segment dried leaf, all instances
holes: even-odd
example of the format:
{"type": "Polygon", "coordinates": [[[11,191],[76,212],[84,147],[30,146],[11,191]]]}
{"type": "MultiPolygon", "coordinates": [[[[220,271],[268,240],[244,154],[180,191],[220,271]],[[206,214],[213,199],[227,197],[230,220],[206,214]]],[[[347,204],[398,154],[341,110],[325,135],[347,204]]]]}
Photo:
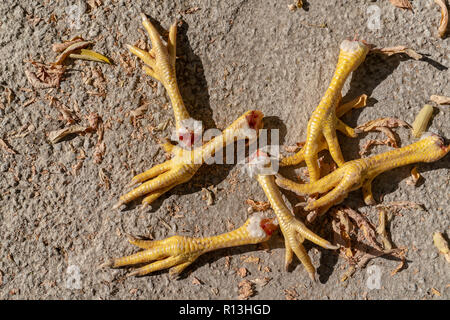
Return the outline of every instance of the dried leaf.
{"type": "Polygon", "coordinates": [[[237,270],[237,274],[242,278],[245,278],[247,276],[248,272],[248,270],[244,267],[242,267],[237,270]]]}
{"type": "Polygon", "coordinates": [[[191,8],[190,8],[184,11],[185,14],[192,14],[202,9],[198,7],[193,7],[191,8]]]}
{"type": "Polygon", "coordinates": [[[405,127],[411,127],[409,124],[402,120],[395,118],[388,117],[386,118],[381,118],[374,120],[370,121],[359,126],[356,129],[366,132],[375,130],[379,130],[376,128],[381,127],[394,128],[402,126],[405,127]]]}
{"type": "Polygon", "coordinates": [[[142,105],[136,109],[131,111],[130,114],[133,119],[136,119],[142,117],[148,109],[148,104],[144,104],[142,105]]]}
{"type": "Polygon", "coordinates": [[[79,53],[72,53],[68,56],[73,59],[80,59],[93,61],[98,62],[104,62],[108,64],[111,64],[110,60],[106,57],[101,54],[96,52],[92,50],[85,49],[81,49],[79,53]]]}
{"type": "Polygon", "coordinates": [[[411,3],[407,0],[389,0],[391,3],[392,4],[397,7],[400,8],[413,11],[412,10],[412,6],[411,3]]]}
{"type": "Polygon", "coordinates": [[[404,201],[395,201],[393,202],[385,203],[377,205],[376,208],[385,208],[395,210],[393,211],[398,211],[402,209],[418,209],[423,210],[423,204],[417,203],[418,202],[404,201]]]}
{"type": "Polygon", "coordinates": [[[210,206],[214,204],[214,202],[213,193],[209,190],[206,188],[202,188],[202,192],[204,196],[203,199],[207,201],[207,205],[210,206]]]}
{"type": "Polygon", "coordinates": [[[407,249],[404,248],[397,251],[396,256],[402,259],[401,260],[401,261],[397,267],[391,272],[391,276],[393,276],[403,269],[405,266],[406,262],[406,258],[405,256],[407,249]]]}
{"type": "Polygon", "coordinates": [[[13,154],[17,154],[17,152],[13,150],[13,149],[9,147],[7,143],[2,139],[0,139],[0,147],[5,151],[8,153],[13,154]]]}
{"type": "Polygon", "coordinates": [[[54,61],[53,65],[61,65],[65,60],[68,56],[76,51],[86,47],[91,44],[93,43],[89,41],[79,41],[70,45],[57,57],[55,63],[54,61]]]}
{"type": "Polygon", "coordinates": [[[371,49],[371,52],[376,53],[383,54],[389,56],[396,54],[403,53],[416,60],[420,60],[424,57],[422,55],[411,49],[406,47],[407,46],[397,46],[395,47],[379,48],[375,48],[371,49]]]}
{"type": "Polygon", "coordinates": [[[435,295],[437,296],[441,296],[441,294],[437,289],[433,288],[431,288],[431,292],[435,295]]]}
{"type": "Polygon", "coordinates": [[[405,181],[409,185],[416,186],[421,177],[420,173],[418,172],[417,167],[414,167],[411,171],[411,177],[405,181]]]}
{"type": "Polygon", "coordinates": [[[72,124],[76,122],[76,118],[68,108],[57,99],[54,97],[49,95],[45,97],[47,98],[45,99],[49,100],[50,106],[55,106],[62,115],[62,117],[68,124],[72,124]]]}
{"type": "Polygon", "coordinates": [[[50,143],[54,144],[59,142],[64,139],[67,135],[74,134],[85,133],[87,129],[87,127],[82,126],[78,125],[74,125],[59,130],[51,131],[48,136],[49,138],[50,143]]]}
{"type": "Polygon", "coordinates": [[[298,296],[299,296],[295,288],[289,288],[284,290],[286,300],[297,300],[298,296]]]}
{"type": "Polygon", "coordinates": [[[251,282],[248,280],[242,280],[238,285],[238,290],[239,296],[237,297],[241,300],[245,300],[254,295],[255,293],[252,282],[251,282]]]}
{"type": "Polygon", "coordinates": [[[438,29],[438,33],[441,38],[444,38],[447,31],[448,23],[448,8],[447,8],[445,0],[435,0],[435,3],[439,5],[441,10],[441,17],[440,24],[438,29]]]}
{"type": "Polygon", "coordinates": [[[420,111],[417,115],[412,125],[412,133],[415,138],[420,138],[421,136],[426,130],[428,126],[430,120],[433,113],[433,107],[430,105],[426,104],[420,111]]]}
{"type": "Polygon", "coordinates": [[[250,205],[253,210],[259,212],[268,210],[270,207],[270,203],[267,201],[255,201],[251,199],[247,199],[246,202],[246,204],[250,205]]]}
{"type": "Polygon", "coordinates": [[[107,190],[110,189],[111,182],[109,178],[104,169],[105,168],[100,168],[99,171],[99,177],[103,184],[107,190]]]}
{"type": "Polygon", "coordinates": [[[198,278],[194,277],[193,276],[192,283],[194,285],[201,285],[203,284],[198,278]]]}
{"type": "Polygon", "coordinates": [[[450,97],[444,96],[432,95],[430,98],[430,100],[438,104],[443,105],[450,105],[450,97]]]}
{"type": "Polygon", "coordinates": [[[251,256],[247,257],[245,256],[240,259],[242,259],[244,263],[248,263],[259,264],[260,260],[261,259],[255,256],[251,256]]]}
{"type": "Polygon", "coordinates": [[[62,52],[75,43],[84,41],[83,38],[79,37],[76,37],[71,40],[60,43],[53,44],[52,49],[55,52],[62,52]]]}
{"type": "Polygon", "coordinates": [[[91,9],[95,9],[102,5],[102,0],[88,0],[86,1],[87,3],[91,9]]]}
{"type": "Polygon", "coordinates": [[[55,87],[59,87],[60,82],[65,71],[65,67],[60,65],[56,66],[52,65],[51,66],[39,63],[32,61],[29,62],[35,67],[36,71],[34,72],[30,70],[26,69],[25,74],[28,80],[33,87],[37,89],[43,89],[55,87]]]}
{"type": "Polygon", "coordinates": [[[10,105],[12,101],[14,98],[14,93],[11,89],[6,87],[4,91],[6,95],[7,104],[10,105]]]}
{"type": "Polygon", "coordinates": [[[433,240],[434,244],[441,254],[443,254],[448,262],[450,263],[450,250],[447,242],[444,238],[442,233],[438,232],[435,232],[433,236],[433,240]]]}
{"type": "Polygon", "coordinates": [[[250,281],[255,284],[259,286],[264,287],[268,282],[272,280],[273,279],[269,277],[265,277],[263,278],[258,278],[251,280],[250,281]]]}
{"type": "Polygon", "coordinates": [[[292,12],[296,10],[297,8],[298,7],[294,4],[289,4],[288,7],[288,9],[292,12]]]}

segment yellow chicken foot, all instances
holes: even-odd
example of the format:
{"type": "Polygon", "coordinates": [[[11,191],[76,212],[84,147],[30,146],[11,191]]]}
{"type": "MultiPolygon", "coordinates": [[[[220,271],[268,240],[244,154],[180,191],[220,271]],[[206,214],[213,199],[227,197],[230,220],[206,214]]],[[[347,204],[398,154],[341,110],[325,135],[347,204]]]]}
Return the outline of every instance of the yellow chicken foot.
{"type": "Polygon", "coordinates": [[[127,44],[128,50],[142,60],[145,64],[143,68],[144,72],[162,83],[166,89],[174,111],[175,121],[177,131],[183,128],[182,121],[190,118],[189,114],[186,109],[177,84],[175,64],[176,58],[176,35],[177,31],[176,22],[170,27],[168,40],[166,45],[162,42],[161,37],[157,30],[143,13],[141,13],[142,21],[144,27],[147,31],[151,41],[152,48],[149,52],[127,44]]]}
{"type": "Polygon", "coordinates": [[[315,269],[311,262],[310,258],[302,244],[305,238],[326,249],[338,249],[338,247],[331,244],[331,243],[317,235],[307,228],[302,222],[295,218],[292,212],[288,209],[276,184],[271,168],[271,161],[267,154],[258,150],[254,155],[248,165],[248,170],[251,176],[256,175],[256,179],[263,189],[277,217],[280,227],[285,239],[286,254],[285,255],[285,267],[287,269],[292,260],[294,252],[307,271],[311,279],[315,282],[315,269]]]}
{"type": "Polygon", "coordinates": [[[221,149],[226,145],[240,139],[247,139],[252,130],[257,134],[258,130],[262,127],[262,113],[255,110],[249,111],[237,120],[219,136],[203,146],[197,146],[196,142],[201,135],[201,124],[190,117],[185,107],[177,84],[175,70],[176,48],[176,22],[170,28],[167,46],[162,41],[160,35],[144,14],[142,14],[142,22],[149,35],[153,48],[148,52],[133,46],[128,46],[129,50],[145,63],[144,70],[147,74],[160,81],[165,87],[170,98],[174,113],[176,128],[175,140],[179,146],[175,146],[169,143],[164,143],[163,148],[173,155],[172,159],[156,166],[134,177],[129,185],[142,184],[121,197],[113,208],[118,208],[122,205],[130,202],[139,197],[146,195],[143,201],[144,207],[149,205],[163,194],[178,185],[189,181],[208,157],[212,156],[216,150],[221,149]]]}
{"type": "MultiPolygon", "coordinates": [[[[336,114],[337,118],[339,118],[345,114],[353,109],[365,107],[367,102],[367,95],[364,94],[347,103],[338,106],[336,110],[336,114]]],[[[301,163],[305,160],[305,149],[304,147],[295,154],[291,156],[280,159],[280,167],[297,165],[301,163]]],[[[354,129],[349,127],[343,123],[340,119],[338,121],[336,129],[340,131],[346,135],[350,137],[356,137],[359,129],[354,129]]],[[[322,136],[319,141],[318,146],[318,152],[328,149],[328,145],[324,137],[322,136]]]]}
{"type": "Polygon", "coordinates": [[[322,194],[326,193],[325,195],[307,204],[305,210],[312,210],[321,208],[321,212],[325,212],[330,207],[341,202],[350,192],[362,187],[365,204],[375,204],[371,189],[371,184],[374,178],[385,171],[402,166],[418,162],[433,162],[438,160],[447,154],[450,150],[450,146],[445,146],[442,138],[436,134],[428,133],[422,135],[422,139],[410,145],[366,158],[359,159],[347,162],[342,166],[328,175],[313,183],[305,184],[296,183],[277,174],[275,182],[281,187],[294,192],[300,195],[322,194]]]}
{"type": "Polygon", "coordinates": [[[202,238],[195,238],[180,236],[173,236],[163,240],[152,241],[130,238],[130,243],[144,250],[129,256],[116,259],[111,259],[99,267],[110,267],[115,268],[139,264],[150,263],[128,274],[128,276],[142,276],[160,270],[170,268],[169,274],[173,277],[177,277],[182,271],[196,260],[202,254],[218,249],[244,245],[260,243],[268,240],[272,234],[278,227],[276,219],[268,219],[256,214],[249,218],[243,226],[230,232],[215,236],[202,238]]]}
{"type": "Polygon", "coordinates": [[[146,196],[142,201],[145,208],[163,194],[178,185],[189,181],[205,161],[213,156],[216,151],[237,140],[242,140],[247,139],[252,140],[257,138],[258,132],[262,127],[262,121],[263,115],[260,111],[252,110],[247,112],[235,121],[218,136],[201,146],[188,150],[173,145],[169,143],[163,145],[164,149],[172,154],[173,158],[146,171],[134,177],[129,185],[142,184],[126,194],[121,196],[119,202],[112,208],[117,208],[134,200],[145,195],[146,196]]]}
{"type": "Polygon", "coordinates": [[[355,41],[344,40],[340,46],[340,52],[336,69],[329,86],[322,99],[310,118],[307,127],[307,134],[305,146],[303,147],[304,157],[309,172],[310,182],[314,182],[320,178],[320,171],[317,160],[320,149],[324,147],[324,143],[323,139],[325,140],[329,151],[334,161],[340,166],[344,165],[344,161],[338,141],[336,133],[336,129],[346,132],[352,132],[353,129],[350,128],[337,118],[336,109],[341,97],[341,92],[346,80],[352,71],[356,69],[364,60],[370,48],[361,41],[355,41]]]}

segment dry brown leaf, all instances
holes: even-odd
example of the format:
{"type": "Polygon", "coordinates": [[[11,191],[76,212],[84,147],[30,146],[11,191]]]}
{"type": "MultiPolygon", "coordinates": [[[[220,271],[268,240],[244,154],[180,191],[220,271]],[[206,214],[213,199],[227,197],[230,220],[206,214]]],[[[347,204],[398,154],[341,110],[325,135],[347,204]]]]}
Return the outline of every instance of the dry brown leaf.
{"type": "Polygon", "coordinates": [[[72,175],[75,176],[77,175],[79,170],[81,169],[83,162],[83,160],[79,160],[77,163],[72,165],[71,167],[72,171],[72,175]]]}
{"type": "Polygon", "coordinates": [[[144,104],[139,107],[135,109],[130,112],[130,117],[131,115],[132,119],[137,119],[142,117],[148,109],[148,104],[144,104]]]}
{"type": "Polygon", "coordinates": [[[93,158],[94,158],[93,162],[97,164],[99,164],[103,161],[103,157],[106,150],[106,146],[104,142],[97,142],[94,153],[93,158]]]}
{"type": "Polygon", "coordinates": [[[105,189],[110,189],[110,186],[111,182],[109,178],[104,169],[105,168],[100,168],[99,171],[99,177],[105,187],[105,189]]]}
{"type": "Polygon", "coordinates": [[[399,127],[401,126],[410,128],[411,126],[406,122],[402,120],[395,118],[388,117],[386,118],[381,118],[374,120],[370,121],[359,126],[356,129],[366,132],[375,130],[379,130],[376,128],[381,127],[394,128],[399,127]]]}
{"type": "Polygon", "coordinates": [[[448,262],[450,263],[450,250],[447,242],[444,238],[442,233],[438,232],[435,232],[433,236],[433,240],[434,244],[441,254],[443,254],[448,262]]]}
{"type": "Polygon", "coordinates": [[[389,56],[396,54],[403,53],[416,60],[420,60],[424,57],[423,56],[415,51],[405,46],[398,46],[394,47],[380,48],[375,48],[371,49],[371,52],[376,53],[383,54],[389,56]]]}
{"type": "Polygon", "coordinates": [[[411,171],[411,177],[405,181],[409,185],[416,186],[418,182],[421,178],[422,177],[418,171],[416,166],[411,171]]]}
{"type": "Polygon", "coordinates": [[[59,142],[65,138],[67,136],[71,134],[76,134],[85,133],[87,129],[87,127],[78,125],[74,125],[59,130],[51,131],[48,136],[49,138],[50,143],[54,144],[59,142]]]}
{"type": "Polygon", "coordinates": [[[270,203],[267,201],[255,201],[251,199],[247,199],[246,202],[246,204],[250,205],[253,210],[256,211],[260,212],[261,211],[265,211],[269,209],[270,207],[270,203]]]}
{"type": "Polygon", "coordinates": [[[88,0],[86,1],[87,3],[91,9],[95,9],[102,5],[102,0],[88,0]]]}
{"type": "Polygon", "coordinates": [[[388,136],[388,138],[384,140],[377,140],[379,139],[374,140],[370,140],[366,141],[364,145],[363,144],[362,149],[359,153],[361,157],[362,156],[368,153],[372,147],[373,146],[378,145],[397,146],[396,142],[395,140],[391,140],[388,136]]]}
{"type": "Polygon", "coordinates": [[[55,106],[61,114],[62,115],[62,119],[66,121],[68,124],[72,124],[76,122],[77,118],[75,115],[73,115],[72,111],[69,109],[57,99],[52,96],[48,95],[45,97],[49,102],[50,106],[55,106]]]}
{"type": "Polygon", "coordinates": [[[403,209],[418,209],[423,210],[423,204],[421,204],[416,202],[406,201],[395,201],[393,202],[385,203],[377,205],[376,208],[385,208],[394,210],[394,212],[403,209]]]}
{"type": "Polygon", "coordinates": [[[406,257],[405,257],[407,249],[406,248],[402,248],[397,250],[396,255],[399,258],[401,258],[401,261],[397,267],[391,272],[391,276],[393,276],[396,274],[404,268],[406,263],[406,257]]]}
{"type": "Polygon", "coordinates": [[[242,267],[237,270],[237,274],[242,278],[245,278],[248,274],[248,270],[244,267],[242,267]]]}
{"type": "Polygon", "coordinates": [[[241,300],[245,300],[254,295],[255,293],[252,282],[251,282],[248,280],[242,280],[238,285],[238,290],[239,296],[237,297],[241,300]]]}
{"type": "Polygon", "coordinates": [[[299,296],[295,288],[289,288],[284,290],[286,300],[297,300],[298,296],[299,296]]]}
{"type": "Polygon", "coordinates": [[[248,263],[259,264],[260,260],[261,259],[255,256],[244,257],[246,256],[243,257],[243,262],[246,263],[248,263]]]}
{"type": "Polygon", "coordinates": [[[13,150],[13,149],[9,147],[7,143],[2,139],[0,139],[0,147],[5,151],[8,153],[13,154],[17,154],[17,152],[13,150]]]}
{"type": "Polygon", "coordinates": [[[450,97],[445,96],[433,95],[430,98],[430,100],[438,104],[443,105],[450,105],[450,97]]]}
{"type": "Polygon", "coordinates": [[[191,8],[190,8],[184,11],[185,14],[192,14],[202,9],[198,7],[193,7],[191,8]]]}
{"type": "Polygon", "coordinates": [[[92,42],[88,41],[77,41],[68,46],[56,59],[56,61],[52,64],[55,65],[61,65],[70,54],[75,53],[75,52],[92,44],[92,42]]]}
{"type": "Polygon", "coordinates": [[[202,199],[207,201],[207,205],[210,206],[214,204],[213,192],[206,188],[202,188],[202,195],[203,193],[202,199]]]}
{"type": "Polygon", "coordinates": [[[71,40],[60,43],[57,43],[52,45],[52,50],[55,52],[62,52],[75,43],[84,41],[83,38],[79,37],[76,37],[71,40]]]}
{"type": "Polygon", "coordinates": [[[377,140],[379,139],[372,140],[368,140],[362,147],[362,149],[359,154],[362,156],[368,153],[371,147],[375,145],[387,145],[398,149],[398,146],[395,135],[390,129],[402,126],[405,127],[411,127],[409,124],[402,120],[395,118],[389,118],[381,118],[374,120],[368,122],[357,127],[356,129],[364,132],[375,131],[383,132],[387,137],[385,140],[377,140]]]}
{"type": "Polygon", "coordinates": [[[437,296],[441,296],[441,294],[437,289],[433,288],[431,288],[431,292],[435,295],[437,296]]]}
{"type": "Polygon", "coordinates": [[[273,279],[269,277],[265,277],[263,278],[258,278],[251,280],[250,281],[255,284],[259,286],[264,287],[268,282],[272,280],[273,279]]]}
{"type": "Polygon", "coordinates": [[[439,5],[440,6],[441,14],[440,24],[438,29],[438,33],[441,38],[444,38],[447,31],[448,23],[448,8],[447,8],[445,0],[435,0],[435,3],[439,5]]]}
{"type": "Polygon", "coordinates": [[[103,122],[99,115],[97,114],[91,114],[92,120],[93,118],[92,123],[94,123],[95,122],[97,134],[97,141],[93,157],[94,158],[93,162],[97,164],[99,164],[103,161],[103,157],[106,150],[106,146],[104,142],[103,143],[104,127],[103,122]]]}
{"type": "Polygon", "coordinates": [[[412,12],[412,7],[411,3],[407,0],[389,0],[391,3],[392,4],[397,7],[402,9],[411,10],[412,12]]]}
{"type": "Polygon", "coordinates": [[[4,90],[5,95],[6,93],[6,100],[8,105],[10,105],[15,96],[13,90],[7,87],[4,90]]]}
{"type": "Polygon", "coordinates": [[[28,80],[33,87],[37,89],[43,89],[55,87],[59,87],[60,82],[65,71],[65,67],[60,65],[47,65],[33,61],[27,61],[35,67],[35,72],[28,69],[25,70],[25,74],[28,80]]]}

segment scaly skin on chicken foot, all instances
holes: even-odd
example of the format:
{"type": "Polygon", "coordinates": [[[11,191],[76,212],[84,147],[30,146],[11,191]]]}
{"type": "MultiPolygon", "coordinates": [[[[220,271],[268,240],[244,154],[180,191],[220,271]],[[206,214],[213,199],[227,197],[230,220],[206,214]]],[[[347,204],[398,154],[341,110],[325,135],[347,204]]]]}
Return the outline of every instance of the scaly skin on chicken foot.
{"type": "Polygon", "coordinates": [[[188,150],[173,145],[168,142],[162,145],[166,151],[172,153],[173,158],[146,171],[134,177],[129,185],[134,185],[138,183],[143,183],[126,194],[121,196],[119,201],[113,208],[118,208],[122,205],[130,202],[145,195],[146,196],[142,201],[144,206],[148,206],[159,197],[166,192],[178,185],[189,181],[192,177],[206,160],[214,155],[216,151],[237,140],[242,140],[247,139],[252,140],[257,138],[258,132],[262,127],[262,122],[263,114],[259,111],[255,110],[251,110],[242,115],[218,136],[201,146],[188,150]]]}
{"type": "Polygon", "coordinates": [[[255,244],[267,241],[278,227],[276,219],[263,218],[261,215],[255,214],[247,220],[243,226],[230,232],[215,236],[210,237],[198,238],[179,236],[174,236],[161,240],[154,241],[131,238],[130,243],[144,250],[129,256],[110,260],[99,267],[110,267],[115,268],[139,264],[150,263],[128,274],[128,276],[142,276],[160,270],[170,268],[169,272],[171,276],[176,277],[187,267],[195,261],[202,254],[218,249],[251,244],[255,244]]]}
{"type": "MultiPolygon", "coordinates": [[[[344,104],[339,105],[336,110],[336,114],[337,118],[339,118],[348,112],[353,109],[365,107],[367,102],[367,95],[364,94],[351,101],[344,104]]],[[[301,163],[305,160],[305,149],[304,147],[292,156],[285,157],[280,160],[280,167],[289,166],[293,166],[297,165],[301,163]]],[[[344,134],[348,136],[353,138],[357,136],[358,130],[352,128],[345,125],[342,121],[338,120],[336,129],[340,131],[344,134]]],[[[322,135],[318,143],[318,152],[329,149],[325,139],[322,135]]]]}
{"type": "Polygon", "coordinates": [[[308,203],[304,209],[311,210],[321,208],[321,212],[325,212],[330,207],[341,202],[350,192],[362,187],[363,195],[365,203],[369,205],[375,203],[372,193],[371,183],[375,177],[384,172],[399,167],[418,162],[433,162],[438,160],[445,156],[450,150],[450,145],[445,146],[442,138],[436,134],[428,133],[422,136],[421,140],[407,146],[369,157],[346,162],[344,165],[314,183],[305,184],[301,184],[294,182],[279,175],[276,176],[276,183],[283,188],[294,192],[299,195],[326,194],[319,198],[308,203]]]}
{"type": "Polygon", "coordinates": [[[311,262],[310,258],[302,244],[305,239],[307,239],[322,247],[329,249],[338,249],[338,247],[331,244],[331,243],[317,235],[307,228],[301,221],[296,218],[286,205],[276,184],[274,176],[269,173],[262,173],[271,167],[270,160],[267,154],[258,150],[249,163],[249,167],[255,166],[248,171],[253,171],[256,175],[256,179],[263,189],[276,215],[282,232],[285,239],[286,254],[285,255],[285,267],[287,268],[291,262],[294,252],[307,271],[311,279],[315,282],[315,269],[311,262]]]}
{"type": "Polygon", "coordinates": [[[118,208],[122,205],[132,201],[139,197],[146,195],[143,201],[144,207],[149,205],[163,194],[175,187],[190,180],[207,158],[211,156],[215,151],[236,140],[249,138],[250,131],[255,129],[257,137],[258,130],[262,128],[262,122],[263,114],[259,111],[253,110],[247,112],[226,129],[221,136],[217,137],[203,146],[193,147],[195,140],[194,129],[189,125],[195,125],[195,121],[191,119],[185,107],[177,84],[175,70],[176,48],[176,22],[171,26],[167,43],[164,45],[159,34],[146,16],[142,14],[143,25],[149,34],[152,45],[152,49],[148,52],[133,46],[128,46],[129,50],[145,63],[144,70],[147,74],[160,81],[166,89],[170,98],[174,112],[177,133],[175,137],[180,146],[175,146],[167,142],[161,146],[168,152],[174,155],[172,159],[156,166],[134,177],[131,182],[131,186],[139,183],[143,184],[122,196],[113,208],[118,208]],[[183,148],[191,149],[186,152],[183,148]]]}
{"type": "Polygon", "coordinates": [[[305,146],[302,150],[304,153],[304,158],[309,172],[310,182],[314,182],[320,178],[320,170],[318,164],[318,153],[323,146],[323,139],[325,139],[331,156],[338,166],[342,166],[344,161],[338,141],[336,133],[337,128],[345,132],[352,132],[353,129],[349,127],[337,118],[336,109],[341,97],[341,92],[346,80],[352,71],[356,69],[364,60],[369,50],[368,46],[362,42],[354,40],[353,41],[345,40],[341,43],[340,52],[336,69],[329,86],[319,104],[313,113],[307,125],[307,134],[305,146]]]}

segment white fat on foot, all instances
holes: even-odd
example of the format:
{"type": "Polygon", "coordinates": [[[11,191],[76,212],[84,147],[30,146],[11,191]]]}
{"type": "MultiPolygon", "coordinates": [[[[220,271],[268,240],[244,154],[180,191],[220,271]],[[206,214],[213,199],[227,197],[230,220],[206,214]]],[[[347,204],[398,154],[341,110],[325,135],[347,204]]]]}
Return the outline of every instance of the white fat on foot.
{"type": "Polygon", "coordinates": [[[172,134],[171,139],[179,144],[182,148],[189,147],[189,149],[192,145],[196,145],[200,141],[201,141],[203,129],[202,122],[196,120],[192,118],[188,118],[181,121],[181,126],[179,130],[175,130],[172,134]],[[193,135],[193,142],[191,138],[192,133],[193,135]],[[185,137],[183,139],[179,137],[185,137]]]}
{"type": "Polygon", "coordinates": [[[439,136],[435,133],[430,131],[426,132],[425,132],[421,135],[419,140],[422,140],[427,138],[431,136],[439,136]]]}
{"type": "MultiPolygon", "coordinates": [[[[273,175],[277,173],[273,169],[271,164],[272,160],[279,161],[273,157],[270,156],[265,152],[261,150],[263,149],[259,149],[252,154],[248,159],[249,161],[247,165],[246,164],[245,169],[248,175],[252,178],[258,175],[273,175]]],[[[270,147],[266,148],[270,150],[270,147]]]]}
{"type": "Polygon", "coordinates": [[[343,40],[340,45],[340,49],[347,52],[354,52],[360,49],[364,49],[366,46],[365,44],[360,41],[354,40],[343,40]]]}
{"type": "Polygon", "coordinates": [[[267,236],[266,232],[264,230],[261,226],[261,221],[266,218],[261,214],[253,214],[249,219],[249,223],[247,226],[247,232],[248,230],[250,236],[254,238],[263,238],[267,236]]]}
{"type": "Polygon", "coordinates": [[[246,138],[250,140],[253,140],[257,138],[257,132],[255,129],[251,128],[250,127],[246,119],[245,120],[238,130],[237,128],[237,135],[238,139],[244,139],[246,138]]]}

